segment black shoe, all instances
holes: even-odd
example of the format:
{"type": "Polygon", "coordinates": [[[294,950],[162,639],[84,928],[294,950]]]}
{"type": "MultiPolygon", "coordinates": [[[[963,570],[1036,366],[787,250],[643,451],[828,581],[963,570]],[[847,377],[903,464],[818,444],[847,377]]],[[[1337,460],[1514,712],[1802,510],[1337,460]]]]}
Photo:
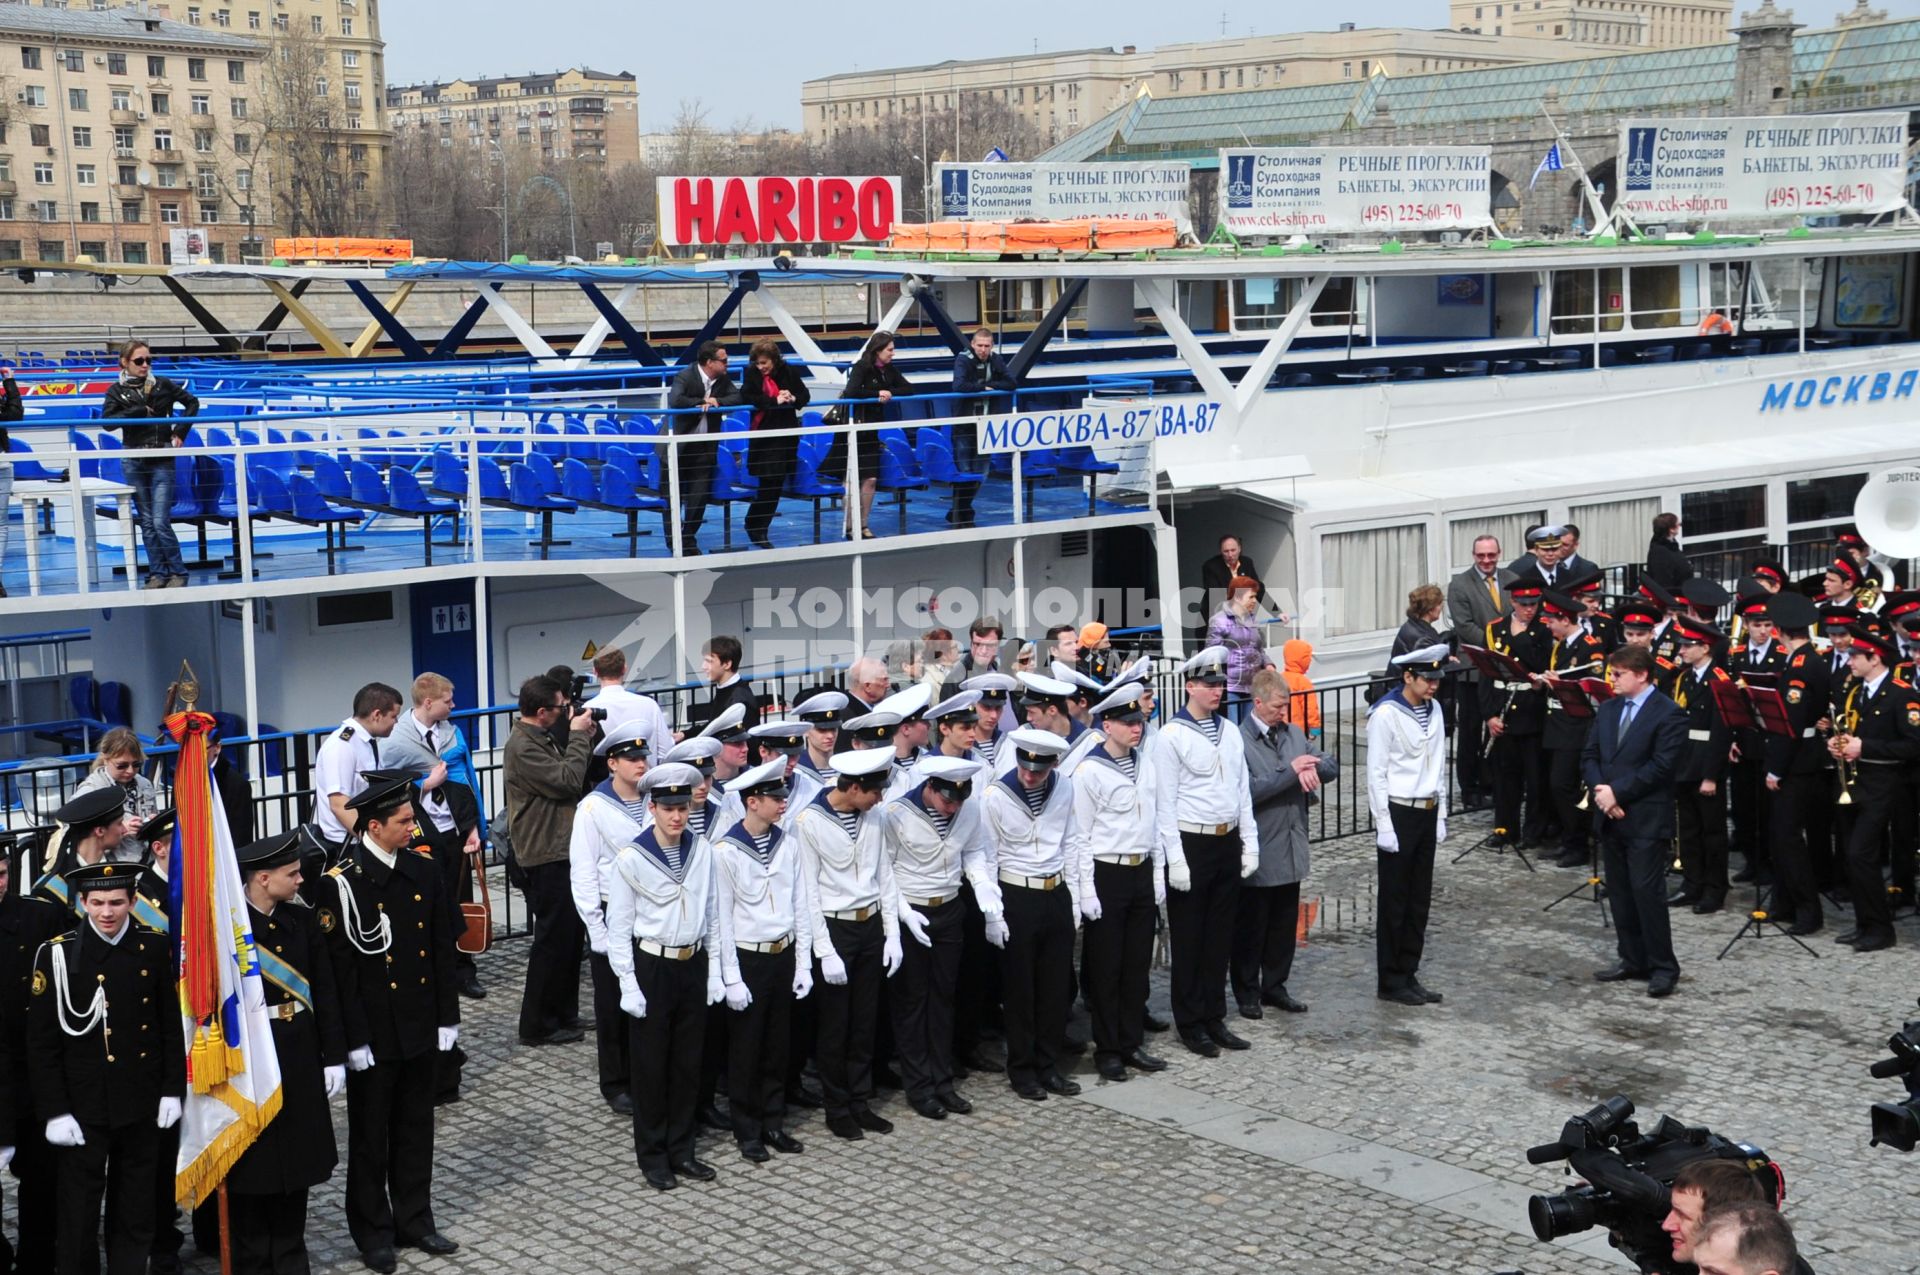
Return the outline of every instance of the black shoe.
{"type": "Polygon", "coordinates": [[[1041,1076],[1042,1087],[1049,1093],[1065,1096],[1076,1096],[1082,1092],[1081,1087],[1077,1082],[1067,1078],[1057,1071],[1049,1070],[1041,1076]]]}
{"type": "Polygon", "coordinates": [[[597,1018],[582,1018],[577,1016],[561,1024],[563,1030],[576,1030],[583,1034],[593,1031],[597,1028],[597,1018]]]}
{"type": "Polygon", "coordinates": [[[679,1184],[677,1179],[670,1170],[662,1170],[648,1169],[642,1173],[647,1184],[660,1192],[675,1189],[679,1184]]]}
{"type": "Polygon", "coordinates": [[[1747,884],[1754,883],[1756,874],[1751,866],[1745,866],[1734,873],[1730,879],[1734,883],[1747,884]]]}
{"type": "Polygon", "coordinates": [[[1553,865],[1564,868],[1586,868],[1591,864],[1590,856],[1585,852],[1572,852],[1558,856],[1552,860],[1553,865]]]}
{"type": "MultiPolygon", "coordinates": [[[[460,1093],[456,1089],[437,1094],[434,1099],[433,1104],[436,1108],[459,1103],[462,1099],[460,1093]]],[[[150,1271],[148,1275],[160,1275],[159,1271],[150,1271]]]]}
{"type": "Polygon", "coordinates": [[[459,1243],[448,1238],[436,1231],[432,1231],[416,1240],[400,1242],[401,1246],[415,1248],[431,1255],[441,1256],[455,1253],[460,1247],[459,1243]]]}
{"type": "Polygon", "coordinates": [[[1264,994],[1262,1000],[1264,1004],[1291,1013],[1308,1013],[1309,1006],[1291,996],[1283,986],[1277,991],[1264,994]]]}
{"type": "Polygon", "coordinates": [[[863,1105],[853,1108],[852,1117],[860,1128],[868,1132],[882,1134],[891,1133],[895,1127],[892,1123],[871,1110],[869,1107],[863,1105]]]}
{"type": "Polygon", "coordinates": [[[1104,1056],[1096,1061],[1096,1071],[1103,1079],[1113,1082],[1124,1082],[1130,1078],[1124,1062],[1117,1058],[1109,1056],[1104,1056]]]}
{"type": "Polygon", "coordinates": [[[827,1117],[826,1123],[829,1130],[837,1137],[848,1140],[862,1140],[865,1136],[859,1125],[851,1115],[827,1117]]]}
{"type": "Polygon", "coordinates": [[[384,1275],[392,1275],[397,1269],[397,1257],[394,1249],[390,1246],[366,1251],[361,1254],[364,1267],[384,1275]]]}
{"type": "Polygon", "coordinates": [[[458,984],[456,989],[459,995],[465,998],[474,1000],[485,999],[487,995],[486,989],[481,985],[475,972],[468,971],[463,981],[458,984]]]}
{"type": "Polygon", "coordinates": [[[786,1101],[789,1106],[807,1109],[821,1109],[824,1105],[822,1096],[818,1092],[803,1085],[795,1085],[787,1089],[786,1101]]]}
{"type": "Polygon", "coordinates": [[[705,1182],[714,1180],[718,1175],[713,1168],[694,1157],[673,1165],[673,1170],[676,1176],[690,1178],[697,1181],[705,1182]]]}
{"type": "Polygon", "coordinates": [[[1123,1059],[1128,1067],[1145,1072],[1158,1072],[1166,1070],[1168,1065],[1165,1060],[1140,1050],[1135,1050],[1123,1059]]]}
{"type": "Polygon", "coordinates": [[[1204,1029],[1211,1042],[1223,1049],[1238,1051],[1250,1049],[1250,1042],[1238,1036],[1225,1027],[1224,1022],[1209,1022],[1204,1029]]]}
{"type": "Polygon", "coordinates": [[[955,1091],[947,1090],[935,1093],[936,1100],[949,1112],[959,1115],[971,1114],[974,1109],[973,1104],[955,1091]]]}
{"type": "Polygon", "coordinates": [[[1789,936],[1798,937],[1810,936],[1819,932],[1824,927],[1822,922],[1807,922],[1797,921],[1786,928],[1786,932],[1789,936]]]}
{"type": "Polygon", "coordinates": [[[1191,1036],[1183,1032],[1179,1035],[1181,1043],[1192,1053],[1208,1058],[1218,1057],[1220,1053],[1219,1047],[1205,1035],[1191,1036]]]}
{"type": "Polygon", "coordinates": [[[1263,1010],[1259,1001],[1248,1001],[1242,1000],[1237,1003],[1238,1012],[1241,1017],[1251,1020],[1259,1020],[1263,1018],[1263,1010]]]}
{"type": "Polygon", "coordinates": [[[634,1107],[630,1094],[624,1091],[607,1096],[606,1100],[609,1107],[615,1114],[625,1117],[631,1117],[634,1107]]]}
{"type": "Polygon", "coordinates": [[[766,1146],[762,1141],[755,1139],[738,1141],[739,1150],[742,1157],[754,1163],[764,1163],[772,1158],[766,1146]]]}
{"type": "Polygon", "coordinates": [[[765,1132],[762,1140],[767,1147],[783,1154],[797,1154],[804,1151],[804,1144],[782,1129],[770,1129],[765,1132]]]}
{"type": "Polygon", "coordinates": [[[1838,944],[1851,946],[1860,941],[1861,937],[1860,931],[1856,928],[1846,931],[1835,937],[1834,942],[1838,944]]]}
{"type": "Polygon", "coordinates": [[[1171,1021],[1159,1017],[1147,1011],[1143,1019],[1143,1025],[1146,1031],[1157,1034],[1167,1032],[1172,1026],[1171,1021]]]}
{"type": "Polygon", "coordinates": [[[585,1034],[583,1031],[562,1026],[542,1036],[529,1036],[523,1035],[519,1037],[520,1043],[534,1047],[575,1043],[583,1039],[585,1034]]]}
{"type": "Polygon", "coordinates": [[[873,1069],[873,1082],[876,1087],[892,1090],[899,1090],[904,1088],[903,1082],[897,1072],[891,1068],[881,1065],[876,1065],[873,1069]]]}
{"type": "Polygon", "coordinates": [[[1862,954],[1891,948],[1895,946],[1896,942],[1895,936],[1890,933],[1879,933],[1858,939],[1853,945],[1855,951],[1862,954]]]}
{"type": "Polygon", "coordinates": [[[696,1111],[696,1122],[699,1126],[716,1131],[730,1131],[732,1127],[729,1119],[722,1114],[713,1103],[700,1104],[696,1111]]]}
{"type": "Polygon", "coordinates": [[[948,1114],[946,1107],[936,1099],[930,1098],[909,1098],[909,1105],[916,1113],[925,1118],[935,1120],[944,1120],[948,1114]]]}
{"type": "Polygon", "coordinates": [[[978,1049],[972,1049],[956,1056],[954,1064],[955,1078],[962,1078],[962,1073],[990,1072],[998,1069],[984,1061],[978,1049]]]}
{"type": "Polygon", "coordinates": [[[1647,994],[1653,998],[1664,998],[1671,995],[1677,988],[1677,976],[1663,973],[1654,975],[1650,980],[1647,994]]]}
{"type": "Polygon", "coordinates": [[[1410,980],[1410,988],[1423,997],[1427,1004],[1441,1004],[1444,999],[1443,995],[1428,988],[1416,979],[1410,980]]]}
{"type": "Polygon", "coordinates": [[[750,536],[751,543],[756,547],[765,550],[770,550],[774,548],[773,544],[767,536],[750,536]]]}
{"type": "Polygon", "coordinates": [[[1035,1101],[1045,1100],[1048,1096],[1046,1090],[1038,1083],[1031,1081],[1017,1081],[1012,1083],[1013,1090],[1017,1096],[1024,1100],[1035,1101]]]}
{"type": "Polygon", "coordinates": [[[1695,915],[1709,915],[1721,911],[1725,905],[1724,895],[1716,893],[1704,893],[1700,899],[1694,904],[1692,909],[1695,915]]]}
{"type": "Polygon", "coordinates": [[[1648,971],[1631,969],[1622,962],[1618,962],[1606,968],[1595,972],[1593,976],[1596,981],[1607,982],[1646,980],[1652,977],[1648,971]]]}
{"type": "Polygon", "coordinates": [[[1377,991],[1377,999],[1410,1006],[1425,1007],[1428,1003],[1425,997],[1410,987],[1403,988],[1382,988],[1377,991]]]}
{"type": "Polygon", "coordinates": [[[1666,901],[1668,906],[1672,908],[1690,906],[1700,901],[1703,896],[1702,892],[1686,888],[1682,888],[1670,895],[1666,901]]]}

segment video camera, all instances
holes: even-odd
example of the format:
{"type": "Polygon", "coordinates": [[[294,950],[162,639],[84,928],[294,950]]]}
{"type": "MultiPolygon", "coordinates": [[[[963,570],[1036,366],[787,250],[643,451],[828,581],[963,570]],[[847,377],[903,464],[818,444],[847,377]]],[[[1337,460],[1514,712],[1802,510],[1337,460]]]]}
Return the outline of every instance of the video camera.
{"type": "Polygon", "coordinates": [[[1529,1148],[1526,1159],[1535,1165],[1565,1160],[1585,1182],[1557,1195],[1533,1195],[1528,1204],[1529,1221],[1539,1241],[1546,1242],[1604,1225],[1613,1244],[1647,1273],[1671,1269],[1671,1241],[1661,1227],[1671,1207],[1671,1182],[1682,1165],[1707,1158],[1741,1161],[1769,1191],[1777,1209],[1785,1196],[1784,1174],[1762,1150],[1665,1117],[1651,1132],[1643,1135],[1632,1118],[1635,1106],[1625,1095],[1617,1095],[1566,1123],[1557,1142],[1529,1148]]]}
{"type": "Polygon", "coordinates": [[[1875,1079],[1902,1078],[1909,1095],[1905,1101],[1876,1103],[1870,1109],[1872,1135],[1870,1145],[1888,1144],[1903,1152],[1912,1152],[1920,1138],[1920,1021],[1908,1021],[1888,1042],[1894,1056],[1872,1064],[1868,1071],[1875,1079]]]}
{"type": "Polygon", "coordinates": [[[585,692],[592,679],[586,675],[574,675],[568,691],[570,717],[585,711],[594,722],[604,722],[608,716],[608,709],[588,706],[585,697],[585,692]]]}

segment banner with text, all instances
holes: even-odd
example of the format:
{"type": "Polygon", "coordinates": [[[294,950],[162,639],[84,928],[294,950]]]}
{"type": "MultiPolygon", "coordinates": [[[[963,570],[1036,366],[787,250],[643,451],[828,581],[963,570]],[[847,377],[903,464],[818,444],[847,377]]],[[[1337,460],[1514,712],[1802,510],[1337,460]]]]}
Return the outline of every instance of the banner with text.
{"type": "Polygon", "coordinates": [[[1159,163],[1019,163],[939,164],[934,167],[940,195],[940,217],[949,220],[1065,220],[1094,217],[1174,220],[1182,234],[1192,231],[1189,210],[1190,165],[1184,162],[1159,163]]]}
{"type": "Polygon", "coordinates": [[[1373,147],[1302,148],[1229,149],[1221,151],[1220,223],[1235,235],[1284,236],[1296,234],[1419,231],[1491,227],[1488,147],[1377,148],[1373,147]]]}
{"type": "Polygon", "coordinates": [[[1889,212],[1905,203],[1907,119],[1903,112],[1822,116],[1654,119],[1626,119],[1621,125],[1618,165],[1621,183],[1617,206],[1636,218],[1730,218],[1889,212]]]}
{"type": "Polygon", "coordinates": [[[1081,447],[1104,448],[1137,445],[1156,438],[1163,440],[1210,433],[1220,418],[1221,404],[1208,400],[1098,402],[1089,400],[1083,407],[1008,415],[983,416],[977,419],[977,448],[983,454],[1044,451],[1081,447]]]}
{"type": "Polygon", "coordinates": [[[902,203],[899,177],[872,175],[868,176],[657,176],[656,180],[660,239],[669,247],[730,245],[773,246],[781,244],[875,242],[887,239],[902,203]]]}

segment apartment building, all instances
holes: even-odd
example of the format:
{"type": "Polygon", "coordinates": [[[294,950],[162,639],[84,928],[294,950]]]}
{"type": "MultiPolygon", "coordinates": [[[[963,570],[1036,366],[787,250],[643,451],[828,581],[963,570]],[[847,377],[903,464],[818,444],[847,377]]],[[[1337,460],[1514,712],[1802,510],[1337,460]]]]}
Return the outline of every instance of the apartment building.
{"type": "Polygon", "coordinates": [[[642,157],[636,77],[630,72],[607,73],[579,67],[547,74],[465,79],[391,87],[387,92],[387,107],[396,137],[423,133],[448,146],[465,145],[481,149],[517,147],[543,161],[576,160],[615,167],[638,163],[642,157]]]}
{"type": "Polygon", "coordinates": [[[1662,48],[1711,44],[1728,38],[1735,0],[1502,0],[1492,3],[1481,0],[1450,0],[1450,25],[1457,30],[1493,35],[1518,35],[1599,43],[1615,51],[1623,47],[1662,48]]]}

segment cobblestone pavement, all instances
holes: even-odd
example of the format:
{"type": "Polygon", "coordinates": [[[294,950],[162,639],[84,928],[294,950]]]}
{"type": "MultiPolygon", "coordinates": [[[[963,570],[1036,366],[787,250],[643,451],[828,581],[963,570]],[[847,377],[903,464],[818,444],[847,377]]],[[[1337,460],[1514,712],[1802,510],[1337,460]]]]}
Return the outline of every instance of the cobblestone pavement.
{"type": "MultiPolygon", "coordinates": [[[[1900,948],[1865,957],[1816,937],[1817,961],[1781,937],[1742,942],[1724,962],[1714,959],[1742,915],[1675,916],[1681,991],[1657,1003],[1638,984],[1598,985],[1589,976],[1613,954],[1592,902],[1541,909],[1581,874],[1545,866],[1531,875],[1510,854],[1444,862],[1485,833],[1485,817],[1461,816],[1442,855],[1423,981],[1446,994],[1444,1007],[1408,1010],[1373,998],[1370,842],[1318,846],[1306,895],[1323,906],[1290,985],[1312,1012],[1231,1024],[1254,1042],[1249,1052],[1198,1060],[1165,1035],[1149,1043],[1173,1064],[1163,1076],[1105,1085],[1082,1066],[1083,1097],[1025,1104],[992,1077],[965,1082],[977,1114],[928,1123],[893,1096],[880,1107],[900,1129],[853,1145],[831,1139],[813,1112],[797,1129],[807,1152],[753,1167],[713,1134],[701,1144],[720,1180],[657,1196],[634,1168],[630,1131],[598,1101],[590,1044],[532,1050],[513,1041],[522,946],[508,943],[481,962],[491,997],[468,1007],[466,1100],[441,1112],[435,1197],[440,1228],[464,1245],[451,1259],[402,1253],[402,1271],[1010,1271],[1153,1272],[1183,1270],[1612,1272],[1623,1267],[1594,1232],[1545,1246],[1526,1230],[1525,1196],[1567,1184],[1557,1167],[1530,1168],[1523,1149],[1554,1138],[1567,1117],[1618,1091],[1634,1098],[1643,1120],[1665,1113],[1765,1147],[1786,1168],[1790,1215],[1817,1269],[1867,1275],[1912,1271],[1910,1180],[1920,1161],[1867,1144],[1867,1104],[1901,1092],[1864,1070],[1912,1007],[1920,926],[1903,919],[1900,948]]],[[[338,1208],[344,1169],[312,1203],[316,1271],[359,1270],[338,1208]]],[[[1164,970],[1156,972],[1155,1004],[1165,1012],[1164,970]]]]}

